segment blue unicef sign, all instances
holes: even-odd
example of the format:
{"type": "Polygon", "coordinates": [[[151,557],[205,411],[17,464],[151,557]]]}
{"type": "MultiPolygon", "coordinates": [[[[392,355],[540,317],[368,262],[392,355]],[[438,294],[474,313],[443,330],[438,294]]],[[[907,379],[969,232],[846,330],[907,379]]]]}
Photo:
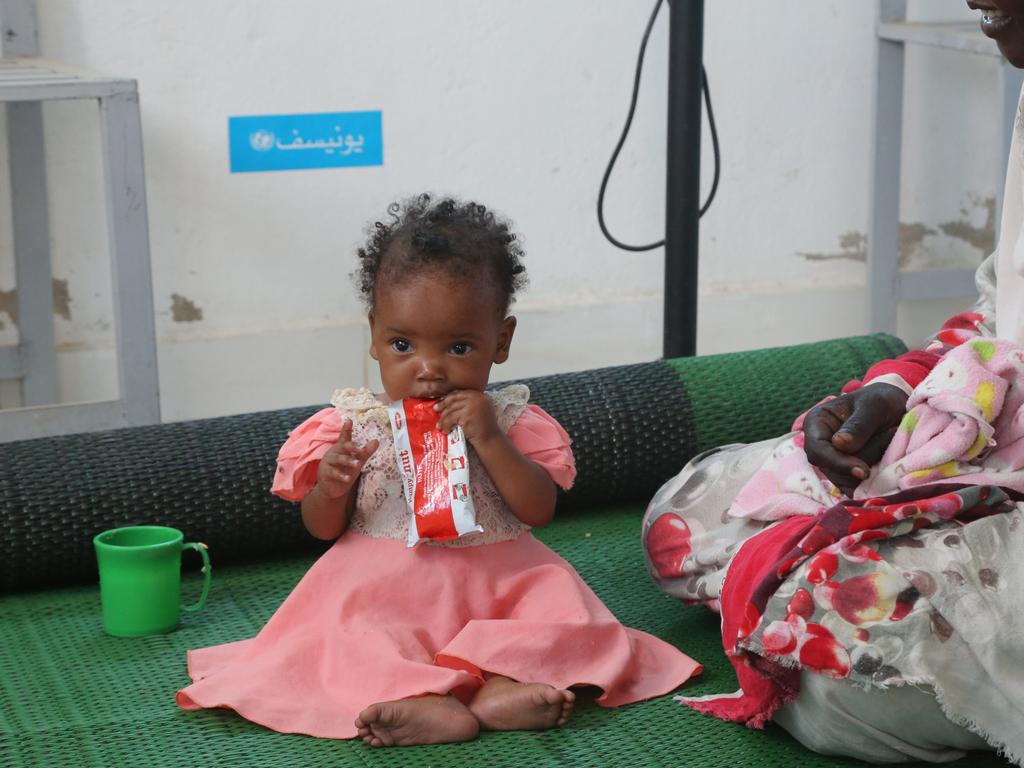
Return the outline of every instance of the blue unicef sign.
{"type": "Polygon", "coordinates": [[[357,166],[383,165],[381,111],[229,117],[230,168],[232,173],[357,166]]]}

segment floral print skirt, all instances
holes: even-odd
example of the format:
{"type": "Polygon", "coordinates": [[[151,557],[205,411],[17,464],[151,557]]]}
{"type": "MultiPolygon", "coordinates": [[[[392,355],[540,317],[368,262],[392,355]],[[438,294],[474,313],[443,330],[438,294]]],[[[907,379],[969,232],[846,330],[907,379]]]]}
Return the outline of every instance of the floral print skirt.
{"type": "MultiPolygon", "coordinates": [[[[774,720],[812,750],[876,762],[925,761],[944,762],[954,759],[966,749],[999,749],[1019,763],[1019,723],[1024,721],[1024,557],[1024,517],[1019,503],[1008,512],[967,522],[951,520],[876,544],[877,557],[852,562],[850,596],[859,603],[852,619],[839,612],[829,629],[849,651],[853,663],[835,669],[801,670],[801,696],[778,711],[774,720]],[[900,610],[885,610],[889,603],[902,605],[900,610]]],[[[642,535],[648,571],[663,590],[685,602],[717,610],[729,564],[738,547],[773,523],[729,516],[732,500],[776,446],[790,438],[791,434],[754,444],[726,446],[696,457],[656,493],[644,517],[642,535]]],[[[800,585],[801,573],[794,573],[773,598],[783,612],[800,585]]]]}

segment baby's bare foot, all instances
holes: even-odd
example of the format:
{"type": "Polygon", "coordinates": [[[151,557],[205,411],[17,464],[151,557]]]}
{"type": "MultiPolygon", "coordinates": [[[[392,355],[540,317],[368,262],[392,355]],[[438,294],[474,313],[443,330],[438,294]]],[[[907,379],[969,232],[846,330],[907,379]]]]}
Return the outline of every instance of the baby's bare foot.
{"type": "Polygon", "coordinates": [[[493,677],[480,689],[470,704],[469,709],[479,722],[481,728],[488,730],[540,730],[563,725],[567,722],[575,703],[575,694],[568,690],[559,690],[545,684],[534,683],[530,684],[516,682],[505,677],[493,677]]]}
{"type": "Polygon", "coordinates": [[[375,704],[362,711],[355,721],[359,737],[369,746],[400,746],[468,741],[476,737],[480,727],[476,719],[465,706],[452,696],[429,695],[421,697],[375,704]]]}

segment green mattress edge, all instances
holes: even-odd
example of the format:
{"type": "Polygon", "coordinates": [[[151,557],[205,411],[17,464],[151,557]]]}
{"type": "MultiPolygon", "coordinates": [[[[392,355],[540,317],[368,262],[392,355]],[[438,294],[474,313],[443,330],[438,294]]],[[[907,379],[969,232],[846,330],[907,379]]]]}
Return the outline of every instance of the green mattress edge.
{"type": "Polygon", "coordinates": [[[907,349],[900,339],[885,333],[783,347],[669,360],[665,361],[678,374],[692,406],[695,429],[694,454],[725,444],[740,442],[752,442],[782,434],[789,430],[795,417],[828,394],[835,394],[847,381],[862,376],[871,365],[880,360],[896,357],[907,349]]]}
{"type": "MultiPolygon", "coordinates": [[[[614,710],[600,708],[586,695],[567,727],[542,733],[488,733],[468,744],[374,750],[359,743],[281,734],[257,726],[226,710],[186,712],[174,706],[174,692],[188,682],[184,657],[187,649],[247,638],[262,626],[312,562],[314,555],[217,569],[214,551],[214,585],[206,611],[186,618],[177,632],[153,638],[125,639],[107,637],[100,630],[98,588],[94,585],[0,597],[0,766],[396,766],[713,766],[748,767],[864,765],[855,761],[826,758],[808,752],[775,725],[756,732],[689,711],[667,696],[614,710]]],[[[660,592],[646,576],[638,536],[642,506],[623,506],[562,518],[536,535],[573,563],[606,604],[627,625],[648,631],[680,647],[704,665],[704,672],[681,689],[691,695],[733,691],[736,680],[719,644],[718,617],[702,607],[685,607],[660,592]]],[[[955,766],[1000,766],[1006,763],[991,754],[971,754],[955,766]]],[[[199,588],[195,574],[185,578],[186,600],[199,588]]]]}

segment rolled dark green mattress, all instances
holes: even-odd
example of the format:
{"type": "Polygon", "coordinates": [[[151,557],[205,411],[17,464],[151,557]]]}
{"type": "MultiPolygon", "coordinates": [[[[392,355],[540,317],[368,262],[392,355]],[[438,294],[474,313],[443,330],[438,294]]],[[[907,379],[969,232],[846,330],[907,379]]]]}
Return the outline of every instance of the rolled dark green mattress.
{"type": "MultiPolygon", "coordinates": [[[[192,540],[208,543],[217,564],[323,549],[323,544],[308,537],[294,506],[268,494],[277,451],[291,429],[323,405],[0,444],[0,592],[96,580],[92,538],[97,532],[120,525],[154,523],[178,527],[192,540]]],[[[622,366],[528,379],[533,401],[548,410],[572,435],[578,468],[577,486],[560,500],[560,513],[576,513],[602,504],[642,504],[695,453],[728,442],[749,442],[786,431],[796,414],[864,372],[873,362],[904,352],[903,344],[893,336],[875,335],[780,348],[622,366]]]]}

